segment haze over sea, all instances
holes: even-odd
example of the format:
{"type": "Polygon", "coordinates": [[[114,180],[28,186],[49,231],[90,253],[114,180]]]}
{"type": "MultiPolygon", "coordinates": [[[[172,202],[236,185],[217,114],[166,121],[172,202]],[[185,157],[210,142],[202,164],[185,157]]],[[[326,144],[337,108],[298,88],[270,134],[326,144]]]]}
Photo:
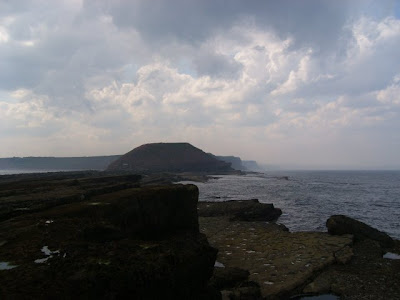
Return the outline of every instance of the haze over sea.
{"type": "Polygon", "coordinates": [[[250,174],[243,176],[215,176],[219,179],[212,179],[205,183],[195,183],[200,189],[200,201],[220,201],[238,199],[249,199],[256,198],[265,203],[272,203],[277,207],[282,209],[283,213],[277,222],[285,224],[292,231],[326,231],[325,222],[332,214],[344,214],[364,222],[398,239],[400,238],[400,171],[281,171],[262,174],[250,174]],[[287,180],[282,176],[289,176],[287,180]]]}

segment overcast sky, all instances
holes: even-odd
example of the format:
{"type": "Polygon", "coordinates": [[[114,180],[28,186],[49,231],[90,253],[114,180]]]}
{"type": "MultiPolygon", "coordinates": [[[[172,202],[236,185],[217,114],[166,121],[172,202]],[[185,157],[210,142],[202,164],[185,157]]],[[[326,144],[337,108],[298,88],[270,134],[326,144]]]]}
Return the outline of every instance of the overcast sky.
{"type": "Polygon", "coordinates": [[[364,0],[341,1],[189,0],[107,0],[66,0],[62,1],[18,0],[0,0],[0,157],[21,156],[70,156],[122,154],[144,143],[187,141],[207,152],[222,155],[234,155],[268,164],[304,168],[400,168],[400,1],[364,0]]]}

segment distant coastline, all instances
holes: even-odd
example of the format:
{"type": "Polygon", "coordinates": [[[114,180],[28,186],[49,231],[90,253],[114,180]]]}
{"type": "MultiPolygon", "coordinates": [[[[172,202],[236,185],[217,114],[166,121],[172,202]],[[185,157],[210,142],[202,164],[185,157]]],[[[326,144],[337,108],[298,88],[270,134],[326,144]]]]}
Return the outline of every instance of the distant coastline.
{"type": "Polygon", "coordinates": [[[122,155],[111,155],[109,156],[74,157],[22,157],[0,158],[0,173],[12,174],[10,172],[16,173],[17,170],[20,173],[48,172],[61,171],[95,170],[105,170],[109,164],[119,158],[122,155]]]}

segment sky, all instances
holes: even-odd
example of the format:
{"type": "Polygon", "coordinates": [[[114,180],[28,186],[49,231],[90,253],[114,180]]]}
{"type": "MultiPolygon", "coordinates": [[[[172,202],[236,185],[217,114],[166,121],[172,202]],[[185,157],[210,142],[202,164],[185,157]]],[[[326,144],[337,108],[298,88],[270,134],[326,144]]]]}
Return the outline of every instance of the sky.
{"type": "Polygon", "coordinates": [[[347,1],[301,0],[295,1],[241,0],[87,0],[0,0],[0,157],[25,156],[84,156],[122,154],[144,143],[159,142],[186,142],[217,155],[233,155],[278,167],[316,169],[400,169],[400,0],[357,0],[347,1]]]}

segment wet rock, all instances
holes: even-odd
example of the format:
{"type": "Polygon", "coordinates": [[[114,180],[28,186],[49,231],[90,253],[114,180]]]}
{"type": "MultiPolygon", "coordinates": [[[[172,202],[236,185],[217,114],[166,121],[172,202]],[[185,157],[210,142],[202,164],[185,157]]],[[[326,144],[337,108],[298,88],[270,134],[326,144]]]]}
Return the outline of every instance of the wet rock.
{"type": "Polygon", "coordinates": [[[282,212],[279,208],[275,208],[273,204],[269,204],[261,203],[256,199],[252,199],[250,200],[234,200],[219,202],[199,202],[198,207],[198,212],[199,216],[205,217],[226,216],[230,216],[231,220],[236,221],[272,221],[278,219],[282,212]]]}
{"type": "MultiPolygon", "coordinates": [[[[205,235],[199,232],[197,213],[197,186],[172,185],[159,187],[132,188],[94,196],[87,200],[52,207],[6,220],[0,223],[0,241],[7,240],[0,248],[0,260],[19,267],[0,271],[5,272],[6,276],[0,276],[0,299],[71,299],[75,298],[98,299],[218,299],[220,294],[207,284],[213,273],[217,250],[210,246],[205,235]],[[51,249],[50,255],[43,254],[43,249],[51,249]],[[33,263],[44,258],[43,263],[33,263]]],[[[84,185],[81,179],[79,186],[84,185]]]]}
{"type": "Polygon", "coordinates": [[[335,215],[330,217],[327,221],[326,225],[329,233],[335,235],[350,234],[354,235],[356,241],[367,239],[375,240],[375,241],[379,242],[382,247],[390,247],[394,246],[394,240],[390,236],[385,233],[378,230],[364,223],[346,216],[342,215],[335,215]]]}

